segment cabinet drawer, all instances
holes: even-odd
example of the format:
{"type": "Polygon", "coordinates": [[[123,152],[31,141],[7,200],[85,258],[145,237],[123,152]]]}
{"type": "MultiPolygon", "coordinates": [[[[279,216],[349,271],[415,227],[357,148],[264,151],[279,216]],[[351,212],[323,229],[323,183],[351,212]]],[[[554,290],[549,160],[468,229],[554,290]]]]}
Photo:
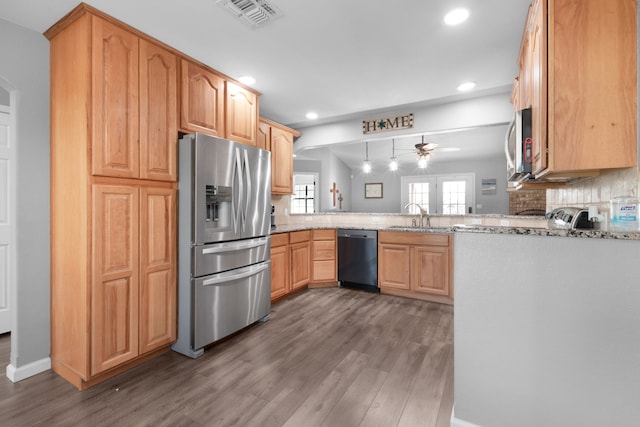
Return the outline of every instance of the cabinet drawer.
{"type": "Polygon", "coordinates": [[[401,244],[416,245],[439,246],[449,246],[449,234],[438,234],[414,232],[401,232],[379,231],[378,234],[378,239],[379,243],[390,243],[401,244]]]}
{"type": "Polygon", "coordinates": [[[313,240],[335,240],[336,238],[336,230],[334,229],[320,229],[318,230],[313,230],[313,240]]]}
{"type": "Polygon", "coordinates": [[[313,245],[313,260],[331,260],[335,259],[335,255],[336,249],[334,240],[322,241],[318,241],[314,240],[313,245]]]}
{"type": "Polygon", "coordinates": [[[310,230],[305,231],[290,232],[289,235],[289,243],[291,244],[308,241],[310,240],[311,232],[310,230]]]}
{"type": "Polygon", "coordinates": [[[280,234],[275,234],[271,235],[271,247],[274,247],[286,245],[289,243],[289,237],[288,233],[278,233],[280,234]]]}

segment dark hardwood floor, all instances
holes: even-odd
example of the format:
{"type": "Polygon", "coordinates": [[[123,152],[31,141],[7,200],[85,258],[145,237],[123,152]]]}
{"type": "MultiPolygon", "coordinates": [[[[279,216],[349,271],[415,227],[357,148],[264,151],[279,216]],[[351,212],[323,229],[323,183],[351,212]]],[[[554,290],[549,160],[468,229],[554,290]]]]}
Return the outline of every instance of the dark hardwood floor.
{"type": "MultiPolygon", "coordinates": [[[[3,368],[0,379],[0,425],[7,426],[290,426],[364,427],[383,426],[448,426],[453,402],[453,309],[449,306],[341,288],[310,289],[274,304],[269,321],[257,324],[237,335],[207,349],[202,357],[194,360],[171,352],[80,393],[51,370],[14,384],[5,377],[3,368]]],[[[8,363],[9,334],[0,337],[0,356],[3,367],[8,363]]]]}

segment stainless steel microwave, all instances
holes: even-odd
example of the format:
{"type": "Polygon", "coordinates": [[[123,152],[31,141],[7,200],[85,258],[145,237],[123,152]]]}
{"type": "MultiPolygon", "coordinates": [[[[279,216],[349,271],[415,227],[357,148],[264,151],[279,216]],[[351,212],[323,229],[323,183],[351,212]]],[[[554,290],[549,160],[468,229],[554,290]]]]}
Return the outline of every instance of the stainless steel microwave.
{"type": "Polygon", "coordinates": [[[507,131],[505,138],[505,152],[507,163],[507,175],[508,181],[520,182],[531,177],[532,167],[532,115],[531,108],[516,111],[507,131]]]}

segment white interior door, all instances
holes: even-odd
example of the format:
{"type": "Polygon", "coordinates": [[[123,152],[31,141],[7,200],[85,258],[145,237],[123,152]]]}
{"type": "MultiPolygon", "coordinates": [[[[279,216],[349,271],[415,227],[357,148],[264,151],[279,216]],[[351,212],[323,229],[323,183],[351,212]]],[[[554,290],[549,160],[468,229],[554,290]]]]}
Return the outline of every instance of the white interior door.
{"type": "Polygon", "coordinates": [[[12,134],[13,130],[11,125],[12,121],[10,108],[0,105],[0,333],[6,333],[12,329],[12,317],[10,303],[10,289],[15,280],[15,237],[16,233],[15,214],[15,140],[12,134]]]}
{"type": "Polygon", "coordinates": [[[462,215],[474,213],[473,208],[475,205],[475,178],[474,174],[460,174],[456,175],[438,176],[437,181],[437,213],[451,215],[462,215]]]}
{"type": "Polygon", "coordinates": [[[414,204],[419,205],[431,214],[462,215],[472,213],[475,205],[475,174],[470,174],[407,176],[401,178],[401,200],[403,213],[418,214],[419,210],[414,204]],[[413,204],[405,209],[406,204],[413,204]]]}

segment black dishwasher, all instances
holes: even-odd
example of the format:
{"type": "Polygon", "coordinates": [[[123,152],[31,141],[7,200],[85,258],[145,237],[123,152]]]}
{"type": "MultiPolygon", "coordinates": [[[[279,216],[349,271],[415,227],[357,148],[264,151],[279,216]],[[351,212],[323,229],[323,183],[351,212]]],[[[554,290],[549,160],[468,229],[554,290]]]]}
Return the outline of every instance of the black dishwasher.
{"type": "Polygon", "coordinates": [[[352,287],[372,291],[379,292],[378,282],[377,259],[377,230],[342,229],[337,229],[338,247],[338,279],[343,287],[352,287]]]}

